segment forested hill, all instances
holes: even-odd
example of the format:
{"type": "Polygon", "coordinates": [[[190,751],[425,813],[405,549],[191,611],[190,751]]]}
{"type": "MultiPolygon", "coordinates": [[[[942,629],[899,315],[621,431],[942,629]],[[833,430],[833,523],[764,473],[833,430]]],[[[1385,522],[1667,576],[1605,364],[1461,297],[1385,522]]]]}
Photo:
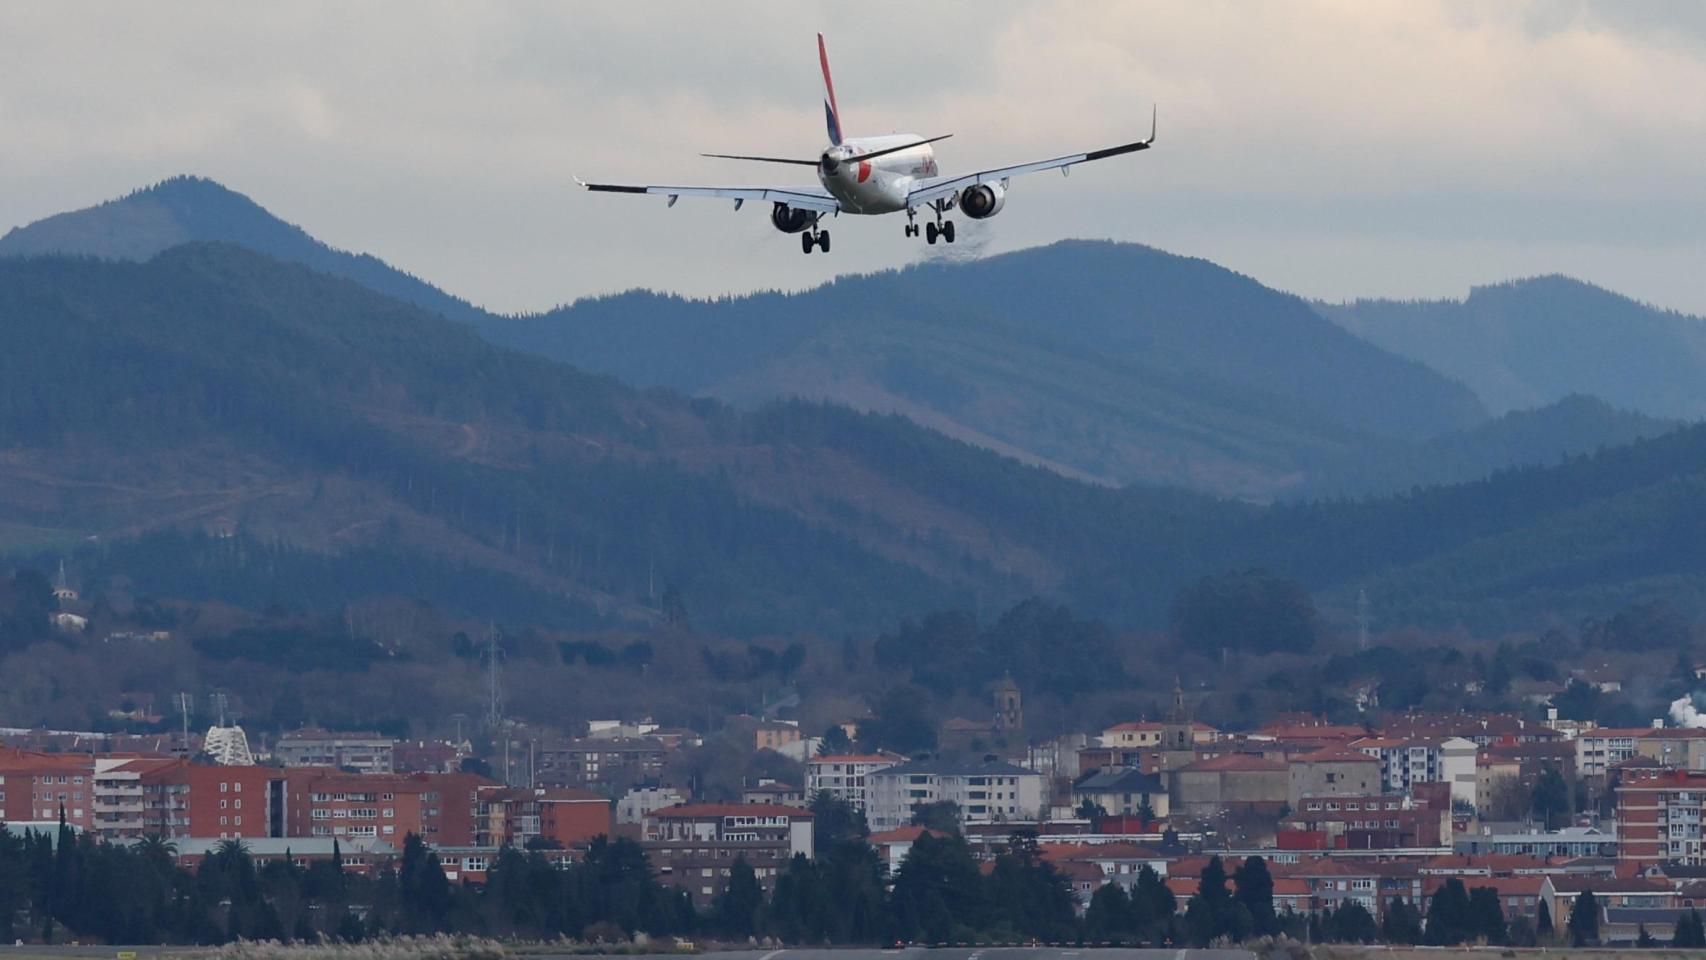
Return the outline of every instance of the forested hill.
{"type": "Polygon", "coordinates": [[[634,382],[751,404],[788,396],[828,399],[865,409],[900,412],[936,429],[1072,473],[1114,483],[1168,483],[1231,495],[1267,498],[1305,489],[1318,466],[1377,441],[1415,442],[1475,425],[1486,415],[1469,391],[1416,363],[1386,354],[1325,321],[1306,304],[1211,263],[1130,244],[1067,242],[964,264],[933,264],[837,281],[808,293],[755,295],[708,303],[641,293],[588,301],[537,317],[485,319],[479,328],[490,338],[634,382]]]}
{"type": "MultiPolygon", "coordinates": [[[[497,318],[371,256],[334,250],[243,196],[204,178],[177,177],[109,203],[44,219],[0,237],[0,257],[73,254],[140,261],[183,242],[226,242],[344,279],[479,328],[487,337],[639,384],[722,398],[746,406],[797,396],[829,399],[861,409],[902,413],[927,427],[1068,475],[1114,484],[1156,483],[1257,500],[1384,492],[1482,477],[1494,470],[1539,463],[1652,434],[1655,425],[1574,405],[1491,423],[1463,387],[1356,340],[1315,316],[1299,301],[1211,264],[1132,245],[1068,243],[971,264],[939,264],[842,281],[796,296],[765,295],[705,305],[639,293],[586,302],[538,318],[497,318]]],[[[1590,391],[1597,381],[1585,381],[1566,393],[1590,391]]],[[[1611,295],[1583,287],[1590,300],[1611,295]]]]}
{"type": "Polygon", "coordinates": [[[1324,314],[1385,349],[1422,362],[1469,385],[1494,412],[1549,404],[1570,394],[1590,394],[1618,407],[1664,418],[1701,419],[1706,412],[1706,320],[1655,308],[1591,285],[1558,275],[1474,288],[1465,300],[1407,302],[1376,300],[1318,306],[1324,314]]]}
{"type": "Polygon", "coordinates": [[[663,594],[676,592],[699,627],[748,636],[765,631],[857,632],[945,606],[995,608],[1038,592],[1120,625],[1161,625],[1178,588],[1208,573],[1260,565],[1297,577],[1332,603],[1367,585],[1379,616],[1487,625],[1605,610],[1657,591],[1687,602],[1706,580],[1706,427],[1540,469],[1507,472],[1487,481],[1380,500],[1263,509],[1175,491],[1086,485],[926,431],[903,419],[802,402],[764,405],[752,413],[634,390],[547,360],[490,346],[461,325],[346,282],[225,245],[188,245],[141,263],[58,258],[0,259],[0,545],[10,554],[73,549],[91,578],[125,578],[137,593],[323,608],[365,595],[404,595],[484,618],[574,626],[660,616],[663,594]]]}
{"type": "Polygon", "coordinates": [[[0,240],[0,256],[28,256],[50,254],[80,254],[111,259],[145,260],[167,249],[189,242],[222,242],[235,244],[282,261],[301,263],[323,273],[350,279],[378,292],[438,312],[453,319],[471,321],[482,312],[471,305],[372,256],[341,251],[319,241],[300,228],[279,219],[247,197],[204,177],[180,176],[90,208],[59,214],[7,232],[0,240]]]}

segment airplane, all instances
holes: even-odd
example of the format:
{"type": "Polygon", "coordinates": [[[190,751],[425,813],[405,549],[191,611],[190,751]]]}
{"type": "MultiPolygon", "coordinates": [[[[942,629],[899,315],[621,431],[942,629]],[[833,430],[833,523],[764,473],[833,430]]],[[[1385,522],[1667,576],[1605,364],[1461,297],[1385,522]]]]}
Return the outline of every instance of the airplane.
{"type": "Polygon", "coordinates": [[[927,243],[955,241],[955,225],[945,214],[956,208],[970,220],[984,220],[1002,211],[1011,177],[1058,168],[1066,176],[1073,165],[1148,149],[1155,142],[1155,113],[1148,139],[1035,162],[991,169],[956,177],[941,177],[932,145],[953,135],[947,134],[926,138],[907,134],[854,138],[842,137],[843,125],[836,100],[823,34],[816,37],[826,94],[824,103],[830,144],[817,159],[703,153],[705,157],[814,167],[821,187],[733,187],[642,185],[576,182],[591,192],[666,195],[671,208],[681,196],[732,199],[737,212],[747,200],[772,202],[771,222],[780,232],[800,234],[802,252],[830,251],[830,232],[819,225],[825,214],[877,215],[906,212],[905,236],[919,236],[918,213],[920,207],[934,212],[934,220],[923,224],[927,243]]]}

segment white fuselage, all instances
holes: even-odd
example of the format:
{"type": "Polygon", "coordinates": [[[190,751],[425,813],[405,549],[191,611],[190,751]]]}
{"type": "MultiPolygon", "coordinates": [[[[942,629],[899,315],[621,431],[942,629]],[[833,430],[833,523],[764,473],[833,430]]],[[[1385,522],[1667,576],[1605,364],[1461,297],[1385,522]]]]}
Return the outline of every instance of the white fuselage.
{"type": "Polygon", "coordinates": [[[906,209],[906,198],[913,181],[938,176],[938,170],[932,147],[929,143],[887,154],[870,161],[858,160],[861,155],[920,140],[918,136],[903,134],[847,139],[842,144],[825,149],[817,172],[822,185],[839,201],[846,212],[853,214],[886,214],[906,209]]]}

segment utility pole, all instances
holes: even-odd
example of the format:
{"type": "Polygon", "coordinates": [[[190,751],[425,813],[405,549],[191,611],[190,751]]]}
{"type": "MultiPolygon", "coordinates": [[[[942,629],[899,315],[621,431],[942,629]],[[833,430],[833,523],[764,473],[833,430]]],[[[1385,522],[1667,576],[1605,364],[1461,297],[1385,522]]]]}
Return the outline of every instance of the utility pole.
{"type": "Polygon", "coordinates": [[[180,692],[176,697],[182,718],[182,748],[186,756],[189,754],[189,720],[192,703],[192,695],[187,692],[180,692]]]}

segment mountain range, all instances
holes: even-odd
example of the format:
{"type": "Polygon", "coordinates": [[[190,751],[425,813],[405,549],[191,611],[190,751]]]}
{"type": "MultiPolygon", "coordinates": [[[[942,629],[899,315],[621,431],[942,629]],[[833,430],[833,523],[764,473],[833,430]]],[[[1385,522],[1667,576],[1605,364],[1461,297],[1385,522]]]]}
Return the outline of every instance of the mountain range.
{"type": "Polygon", "coordinates": [[[672,590],[704,628],[739,635],[870,630],[916,612],[952,606],[991,608],[1039,592],[1121,625],[1159,626],[1177,589],[1205,574],[1260,565],[1299,579],[1332,607],[1364,589],[1387,622],[1458,623],[1489,629],[1598,612],[1644,597],[1701,598],[1706,432],[1566,393],[1547,409],[1498,417],[1464,384],[1355,338],[1311,305],[1204,262],[1137,247],[1072,242],[986,261],[842,280],[818,291],[698,303],[630,293],[527,318],[495,317],[368,258],[334,251],[211,182],[185,179],[7,234],[0,251],[0,542],[14,558],[73,550],[90,578],[158,595],[331,606],[372,593],[423,596],[466,615],[580,629],[654,620],[672,590]],[[1337,484],[1406,493],[1261,506],[1250,501],[1337,484]],[[814,374],[896,402],[777,387],[814,374]],[[1147,459],[1174,465],[1133,478],[1113,466],[1147,459]],[[1199,476],[1196,492],[1158,484],[1199,476]]]}

